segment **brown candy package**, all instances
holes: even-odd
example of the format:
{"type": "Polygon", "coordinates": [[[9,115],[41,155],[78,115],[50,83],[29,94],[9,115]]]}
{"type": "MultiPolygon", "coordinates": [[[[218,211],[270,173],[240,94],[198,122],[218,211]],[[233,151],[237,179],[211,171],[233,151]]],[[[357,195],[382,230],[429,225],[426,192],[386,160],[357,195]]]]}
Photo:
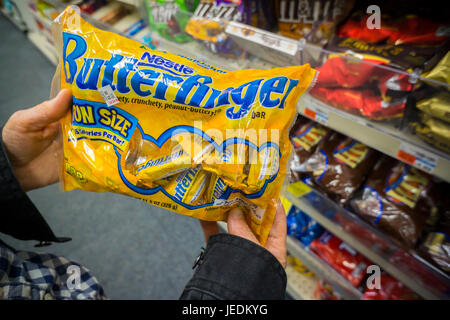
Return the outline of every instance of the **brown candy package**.
{"type": "Polygon", "coordinates": [[[450,274],[450,211],[446,211],[442,216],[435,230],[434,230],[427,235],[419,250],[420,254],[424,256],[428,260],[435,265],[448,274],[450,274]]]}
{"type": "Polygon", "coordinates": [[[428,225],[433,225],[439,215],[439,208],[442,197],[438,185],[431,176],[415,168],[387,156],[383,156],[377,163],[371,172],[364,186],[350,202],[351,209],[392,238],[399,241],[408,248],[413,248],[428,225]]]}
{"type": "Polygon", "coordinates": [[[337,25],[347,17],[354,4],[354,0],[278,0],[278,23],[279,31],[281,35],[295,39],[306,38],[309,42],[319,44],[325,44],[331,37],[334,33],[337,25]]]}
{"type": "Polygon", "coordinates": [[[374,55],[383,58],[388,66],[402,70],[411,71],[416,68],[422,68],[427,71],[435,66],[435,64],[439,62],[448,50],[450,43],[447,41],[441,44],[425,45],[417,45],[401,44],[397,45],[389,43],[372,43],[350,37],[343,37],[335,36],[327,46],[328,51],[341,52],[351,51],[359,54],[374,55]]]}
{"type": "Polygon", "coordinates": [[[290,135],[291,142],[294,150],[293,156],[293,160],[291,163],[291,170],[298,172],[306,172],[304,164],[315,151],[320,142],[328,137],[332,131],[328,128],[323,126],[318,123],[301,116],[299,116],[291,130],[290,135]]]}
{"type": "Polygon", "coordinates": [[[340,204],[343,205],[347,202],[364,181],[366,176],[377,160],[379,156],[378,152],[359,142],[335,132],[328,138],[323,140],[319,145],[315,153],[307,160],[307,166],[312,172],[313,181],[332,198],[340,204]]]}

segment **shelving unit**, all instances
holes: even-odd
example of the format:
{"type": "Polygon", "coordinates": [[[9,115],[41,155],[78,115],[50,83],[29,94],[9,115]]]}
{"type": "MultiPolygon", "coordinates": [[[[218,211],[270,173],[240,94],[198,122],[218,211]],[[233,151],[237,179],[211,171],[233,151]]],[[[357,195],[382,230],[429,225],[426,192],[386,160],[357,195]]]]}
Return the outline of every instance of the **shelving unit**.
{"type": "Polygon", "coordinates": [[[55,65],[58,63],[58,58],[54,49],[48,42],[45,37],[40,34],[36,32],[29,32],[27,36],[30,41],[47,57],[49,61],[55,65]]]}
{"type": "Polygon", "coordinates": [[[26,26],[15,18],[10,15],[4,8],[0,8],[0,12],[10,21],[20,30],[24,32],[25,31],[27,30],[26,26]]]}
{"type": "Polygon", "coordinates": [[[285,269],[287,277],[287,291],[293,299],[298,300],[315,300],[314,295],[314,291],[317,285],[317,281],[318,281],[316,277],[306,276],[300,273],[292,266],[289,263],[285,269]]]}
{"type": "Polygon", "coordinates": [[[450,280],[445,274],[416,255],[408,252],[399,246],[382,233],[352,213],[340,207],[321,193],[311,189],[310,191],[300,196],[295,196],[290,190],[284,190],[283,195],[295,205],[319,223],[325,228],[348,244],[417,293],[427,299],[450,299],[448,288],[450,288],[450,280]]]}
{"type": "Polygon", "coordinates": [[[306,247],[302,245],[299,241],[288,236],[287,239],[287,250],[301,261],[307,268],[311,270],[319,277],[327,281],[338,294],[344,299],[359,300],[362,298],[362,293],[340,274],[306,247]]]}

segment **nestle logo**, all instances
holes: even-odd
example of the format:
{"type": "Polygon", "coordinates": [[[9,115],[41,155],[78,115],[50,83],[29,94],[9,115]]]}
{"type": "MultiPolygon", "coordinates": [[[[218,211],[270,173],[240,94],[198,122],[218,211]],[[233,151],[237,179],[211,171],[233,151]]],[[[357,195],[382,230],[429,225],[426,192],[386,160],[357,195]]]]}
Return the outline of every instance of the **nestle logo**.
{"type": "Polygon", "coordinates": [[[176,63],[172,61],[155,54],[151,55],[153,54],[146,52],[141,56],[140,60],[143,61],[138,64],[140,66],[149,66],[158,68],[163,69],[177,75],[185,76],[193,74],[195,70],[194,70],[187,66],[183,64],[176,63]],[[176,73],[172,71],[173,69],[176,73]]]}

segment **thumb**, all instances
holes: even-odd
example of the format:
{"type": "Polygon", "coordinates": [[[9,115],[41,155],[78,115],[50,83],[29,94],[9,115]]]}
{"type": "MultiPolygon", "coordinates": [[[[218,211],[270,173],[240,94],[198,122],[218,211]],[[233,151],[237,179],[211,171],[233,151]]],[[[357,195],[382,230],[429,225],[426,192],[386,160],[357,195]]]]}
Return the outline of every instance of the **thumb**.
{"type": "Polygon", "coordinates": [[[260,244],[256,237],[249,227],[245,218],[244,214],[240,208],[234,208],[229,212],[228,217],[227,223],[228,229],[229,234],[232,234],[246,239],[256,243],[260,244]]]}
{"type": "Polygon", "coordinates": [[[57,96],[50,100],[45,101],[31,108],[22,111],[22,120],[24,125],[32,130],[40,130],[50,124],[57,121],[63,117],[67,112],[69,108],[72,104],[72,95],[70,89],[64,89],[59,92],[57,96]]]}

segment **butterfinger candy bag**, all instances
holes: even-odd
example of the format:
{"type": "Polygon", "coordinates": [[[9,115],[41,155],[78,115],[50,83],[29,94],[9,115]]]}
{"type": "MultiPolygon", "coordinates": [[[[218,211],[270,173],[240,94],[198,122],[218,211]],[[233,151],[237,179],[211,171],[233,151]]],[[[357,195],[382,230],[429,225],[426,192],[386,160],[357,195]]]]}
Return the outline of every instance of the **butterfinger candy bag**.
{"type": "Polygon", "coordinates": [[[414,247],[423,231],[433,225],[439,214],[439,209],[442,205],[442,195],[439,186],[430,175],[395,159],[383,155],[374,167],[363,187],[350,202],[351,208],[358,214],[384,232],[409,248],[414,247]]]}
{"type": "Polygon", "coordinates": [[[261,242],[265,243],[271,227],[291,150],[288,131],[296,113],[296,102],[314,80],[316,72],[309,65],[265,70],[244,70],[230,72],[216,68],[199,61],[164,52],[154,51],[130,39],[95,28],[81,18],[73,7],[69,7],[54,21],[53,30],[60,58],[53,84],[53,95],[58,89],[71,88],[73,96],[73,107],[61,122],[63,145],[63,168],[61,174],[64,190],[79,189],[96,192],[114,192],[138,198],[151,204],[193,217],[211,221],[226,220],[228,211],[234,207],[242,208],[253,231],[261,242]]]}
{"type": "Polygon", "coordinates": [[[305,172],[305,169],[303,165],[311,155],[315,152],[316,148],[322,140],[328,138],[331,133],[330,129],[319,124],[304,117],[299,116],[290,132],[291,140],[294,150],[293,160],[291,163],[291,170],[301,172],[305,172]]]}
{"type": "Polygon", "coordinates": [[[334,132],[330,137],[320,143],[315,152],[306,162],[305,167],[311,171],[314,182],[342,205],[346,203],[364,181],[365,177],[376,162],[378,158],[378,153],[374,150],[363,144],[355,140],[334,132]]]}

